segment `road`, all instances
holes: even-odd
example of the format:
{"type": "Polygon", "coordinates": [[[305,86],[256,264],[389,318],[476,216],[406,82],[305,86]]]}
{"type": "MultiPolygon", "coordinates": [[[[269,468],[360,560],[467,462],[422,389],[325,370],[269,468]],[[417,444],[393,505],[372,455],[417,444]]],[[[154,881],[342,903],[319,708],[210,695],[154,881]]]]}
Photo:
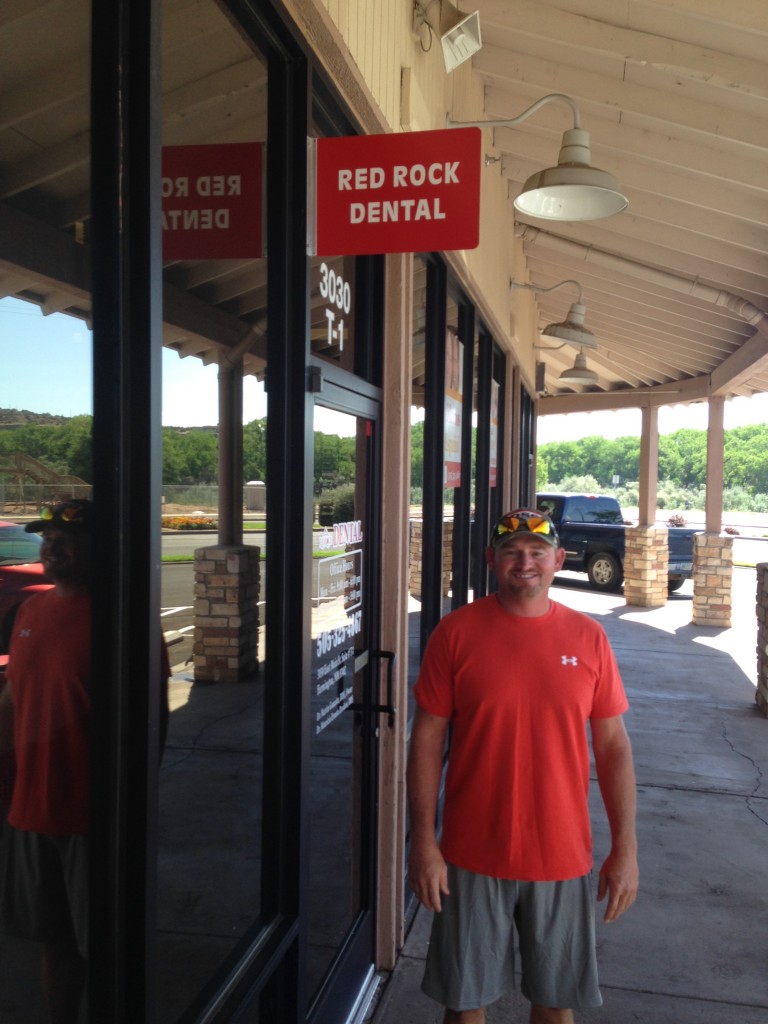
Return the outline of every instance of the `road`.
{"type": "Polygon", "coordinates": [[[192,562],[185,563],[164,563],[161,569],[161,605],[162,627],[170,646],[169,651],[171,664],[177,672],[192,654],[194,568],[192,562]]]}
{"type": "MultiPolygon", "coordinates": [[[[217,545],[217,534],[208,532],[182,534],[162,533],[162,556],[187,556],[191,558],[197,548],[217,545]]],[[[265,531],[243,531],[243,542],[247,544],[254,544],[264,549],[266,536],[265,531]]]]}

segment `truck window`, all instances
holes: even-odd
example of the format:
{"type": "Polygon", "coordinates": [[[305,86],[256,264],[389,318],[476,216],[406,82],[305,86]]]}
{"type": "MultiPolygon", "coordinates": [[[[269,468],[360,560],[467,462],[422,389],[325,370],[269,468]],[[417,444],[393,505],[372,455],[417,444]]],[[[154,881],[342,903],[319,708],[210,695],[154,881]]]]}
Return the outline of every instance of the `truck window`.
{"type": "Polygon", "coordinates": [[[574,522],[580,522],[600,524],[622,524],[623,520],[615,499],[596,497],[575,497],[569,499],[567,505],[566,520],[574,522]]]}
{"type": "Polygon", "coordinates": [[[553,497],[537,496],[537,510],[549,516],[553,521],[556,524],[562,521],[562,517],[564,504],[564,500],[553,497]]]}

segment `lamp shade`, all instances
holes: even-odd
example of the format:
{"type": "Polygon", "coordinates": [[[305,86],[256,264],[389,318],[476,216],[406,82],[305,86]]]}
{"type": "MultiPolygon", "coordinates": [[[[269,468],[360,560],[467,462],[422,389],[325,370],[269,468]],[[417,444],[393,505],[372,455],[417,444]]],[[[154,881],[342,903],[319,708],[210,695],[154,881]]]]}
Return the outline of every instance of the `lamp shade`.
{"type": "Polygon", "coordinates": [[[537,172],[527,179],[521,192],[514,201],[515,208],[522,213],[536,218],[567,221],[585,221],[599,219],[621,212],[629,203],[621,192],[617,180],[608,172],[592,167],[589,133],[579,128],[572,128],[564,133],[557,166],[537,172]]]}
{"type": "Polygon", "coordinates": [[[585,385],[597,384],[598,380],[597,374],[586,366],[586,358],[581,351],[576,355],[573,367],[562,372],[558,379],[560,383],[568,384],[585,385]]]}
{"type": "Polygon", "coordinates": [[[586,310],[585,306],[580,302],[576,302],[571,305],[567,318],[562,322],[550,324],[540,332],[543,337],[555,339],[575,345],[581,348],[597,348],[598,344],[594,335],[584,325],[584,321],[586,310]]]}

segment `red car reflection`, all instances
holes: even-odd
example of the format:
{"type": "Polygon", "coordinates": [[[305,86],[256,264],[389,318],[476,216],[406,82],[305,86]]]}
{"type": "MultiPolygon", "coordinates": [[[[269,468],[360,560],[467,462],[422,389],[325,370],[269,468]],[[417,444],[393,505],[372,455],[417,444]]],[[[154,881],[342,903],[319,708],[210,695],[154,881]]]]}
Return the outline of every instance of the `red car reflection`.
{"type": "Polygon", "coordinates": [[[0,520],[0,656],[7,654],[13,620],[18,607],[26,598],[39,591],[52,587],[45,576],[39,558],[41,539],[40,535],[25,533],[23,525],[0,520]]]}

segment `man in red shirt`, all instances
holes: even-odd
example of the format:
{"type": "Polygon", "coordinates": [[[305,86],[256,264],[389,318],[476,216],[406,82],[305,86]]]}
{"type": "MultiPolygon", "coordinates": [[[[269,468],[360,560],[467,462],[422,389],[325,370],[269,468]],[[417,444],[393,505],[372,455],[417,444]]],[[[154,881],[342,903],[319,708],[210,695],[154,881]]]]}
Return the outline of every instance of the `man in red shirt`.
{"type": "MultiPolygon", "coordinates": [[[[42,942],[45,990],[52,1024],[75,1024],[80,1018],[87,977],[88,925],[88,782],[91,655],[91,527],[93,508],[89,501],[70,500],[44,509],[40,520],[27,524],[26,530],[44,535],[40,555],[45,572],[55,587],[29,598],[19,609],[12,631],[6,685],[0,697],[0,752],[14,751],[16,778],[0,851],[0,929],[12,935],[42,942]]],[[[170,674],[166,647],[161,644],[163,684],[170,674]]],[[[167,715],[167,693],[162,710],[167,715]]]]}
{"type": "Polygon", "coordinates": [[[446,1007],[445,1024],[483,1024],[485,1008],[514,984],[513,936],[517,932],[521,951],[522,992],[531,1002],[530,1024],[572,1024],[574,1009],[599,1006],[591,887],[592,845],[588,808],[589,766],[587,728],[589,724],[599,784],[611,828],[612,848],[599,873],[598,898],[608,897],[605,921],[613,922],[634,902],[638,884],[635,827],[635,785],[631,751],[622,716],[628,705],[613,655],[602,628],[593,620],[549,599],[549,588],[565,557],[552,521],[538,511],[522,509],[503,516],[492,531],[486,559],[498,582],[497,593],[469,604],[442,619],[430,637],[415,690],[417,705],[409,755],[408,786],[412,833],[409,878],[418,900],[436,913],[422,988],[446,1007]],[[441,840],[437,842],[435,824],[445,742],[451,729],[441,840]]]}

